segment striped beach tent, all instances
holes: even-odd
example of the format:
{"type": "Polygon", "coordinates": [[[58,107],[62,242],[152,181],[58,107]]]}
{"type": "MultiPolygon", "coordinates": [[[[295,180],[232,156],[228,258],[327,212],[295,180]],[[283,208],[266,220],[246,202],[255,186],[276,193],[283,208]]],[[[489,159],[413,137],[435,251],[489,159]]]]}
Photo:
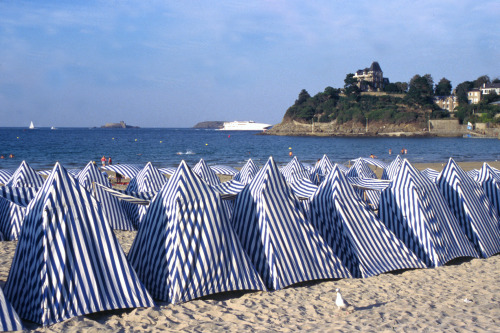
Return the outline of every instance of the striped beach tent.
{"type": "Polygon", "coordinates": [[[351,276],[348,270],[335,255],[332,250],[305,217],[301,210],[299,201],[295,196],[276,165],[274,160],[271,156],[268,161],[248,186],[237,196],[233,215],[232,222],[244,248],[269,289],[278,290],[299,282],[319,279],[340,278],[347,278],[351,276]]]}
{"type": "Polygon", "coordinates": [[[305,168],[305,166],[300,162],[295,155],[290,162],[285,166],[280,169],[280,170],[283,175],[285,179],[289,184],[306,179],[311,180],[311,172],[305,168]]]}
{"type": "Polygon", "coordinates": [[[325,154],[315,165],[313,170],[311,174],[311,178],[313,182],[318,186],[333,168],[334,165],[327,155],[325,154]]]}
{"type": "Polygon", "coordinates": [[[177,170],[154,198],[142,223],[128,255],[129,260],[148,289],[155,298],[171,303],[183,302],[207,295],[234,290],[267,290],[242,247],[234,231],[222,206],[222,199],[216,192],[189,168],[185,161],[182,161],[177,170]]]}
{"type": "MultiPolygon", "coordinates": [[[[371,158],[359,158],[353,161],[356,161],[351,167],[347,173],[348,179],[354,178],[365,179],[378,179],[375,173],[369,166],[369,162],[379,161],[371,158]]],[[[380,191],[374,190],[368,188],[356,187],[356,193],[366,202],[367,202],[372,209],[377,209],[379,205],[380,195],[380,191]]],[[[388,165],[384,164],[387,169],[388,165]]]]}
{"type": "Polygon", "coordinates": [[[209,185],[213,185],[212,186],[220,184],[221,182],[219,178],[215,172],[209,167],[208,166],[204,160],[205,159],[200,159],[200,161],[193,167],[192,171],[195,173],[203,180],[209,185]]]}
{"type": "Polygon", "coordinates": [[[177,169],[178,168],[172,167],[167,167],[165,168],[160,168],[158,169],[162,174],[170,176],[174,174],[177,169]]]}
{"type": "Polygon", "coordinates": [[[336,163],[336,164],[340,171],[344,173],[344,175],[347,175],[348,171],[349,173],[349,168],[344,165],[345,164],[336,163]]]}
{"type": "Polygon", "coordinates": [[[26,207],[32,199],[33,199],[37,192],[36,188],[26,187],[0,186],[0,197],[7,199],[7,200],[23,207],[26,207]]]}
{"type": "Polygon", "coordinates": [[[311,204],[311,220],[313,224],[337,255],[349,269],[354,277],[360,277],[364,278],[395,270],[415,268],[425,268],[425,264],[418,259],[416,255],[385,226],[357,197],[354,189],[340,170],[335,166],[310,200],[311,204]]]}
{"type": "Polygon", "coordinates": [[[9,180],[12,176],[14,174],[15,170],[7,169],[0,169],[0,184],[1,184],[5,185],[9,180]]]}
{"type": "Polygon", "coordinates": [[[477,181],[477,179],[479,175],[479,170],[477,169],[474,169],[470,170],[466,172],[469,176],[472,179],[477,181]]]}
{"type": "Polygon", "coordinates": [[[400,168],[403,161],[403,160],[398,154],[395,159],[385,168],[383,170],[382,174],[381,179],[386,180],[391,180],[395,178],[400,168]]]}
{"type": "Polygon", "coordinates": [[[454,160],[450,159],[437,180],[438,185],[440,189],[465,233],[475,246],[479,253],[486,258],[500,252],[500,219],[493,205],[489,200],[480,184],[472,179],[458,166],[454,160]]]}
{"type": "Polygon", "coordinates": [[[368,158],[360,157],[351,161],[354,161],[352,162],[362,161],[369,165],[372,165],[378,168],[384,169],[388,167],[388,164],[378,159],[372,158],[368,158]]]}
{"type": "Polygon", "coordinates": [[[112,228],[116,230],[135,230],[133,223],[130,220],[119,200],[114,196],[104,190],[100,186],[96,186],[93,184],[99,184],[110,189],[112,187],[106,174],[102,173],[94,162],[90,161],[79,174],[77,179],[80,184],[88,191],[95,194],[97,201],[100,202],[103,214],[112,228]]]}
{"type": "Polygon", "coordinates": [[[136,177],[138,173],[142,170],[141,166],[133,164],[116,164],[112,165],[102,166],[101,169],[110,171],[121,174],[124,178],[132,179],[136,177]]]}
{"type": "Polygon", "coordinates": [[[500,214],[500,175],[490,166],[485,162],[480,170],[476,180],[482,187],[490,201],[494,206],[498,214],[500,214]]]}
{"type": "Polygon", "coordinates": [[[3,236],[3,240],[17,240],[20,233],[23,220],[25,215],[26,209],[25,207],[16,204],[0,196],[0,231],[3,236]]]}
{"type": "Polygon", "coordinates": [[[53,171],[35,197],[28,206],[21,233],[4,291],[21,318],[47,326],[80,315],[114,309],[155,306],[153,301],[128,262],[111,228],[105,220],[99,205],[96,200],[57,162],[53,171]]]}
{"type": "Polygon", "coordinates": [[[379,213],[380,218],[385,224],[390,229],[429,267],[438,267],[455,258],[462,257],[479,257],[478,253],[463,231],[436,184],[422,174],[405,159],[402,163],[399,171],[394,179],[391,187],[382,192],[379,213]]]}
{"type": "Polygon", "coordinates": [[[29,165],[26,161],[22,161],[21,165],[17,168],[13,175],[6,184],[7,186],[22,187],[32,187],[36,189],[40,188],[44,182],[44,178],[41,176],[32,168],[29,165]]]}
{"type": "MultiPolygon", "coordinates": [[[[148,162],[144,168],[131,180],[126,189],[129,192],[140,192],[157,193],[168,180],[157,168],[153,166],[151,162],[148,162]]],[[[137,229],[147,210],[147,205],[137,205],[127,202],[123,202],[122,204],[130,219],[137,229]]]]}
{"type": "Polygon", "coordinates": [[[250,183],[251,181],[259,171],[259,169],[255,164],[252,159],[249,159],[241,169],[233,178],[233,180],[235,180],[246,185],[250,183]]]}
{"type": "Polygon", "coordinates": [[[24,330],[22,323],[18,315],[15,310],[10,303],[6,298],[1,288],[0,289],[0,331],[17,331],[24,330]]]}
{"type": "Polygon", "coordinates": [[[434,183],[436,183],[438,176],[439,178],[440,172],[430,168],[427,168],[423,170],[422,169],[421,174],[430,180],[434,183]]]}
{"type": "Polygon", "coordinates": [[[233,176],[237,174],[238,172],[238,170],[232,167],[223,165],[214,165],[209,167],[217,174],[220,175],[224,175],[233,176]]]}

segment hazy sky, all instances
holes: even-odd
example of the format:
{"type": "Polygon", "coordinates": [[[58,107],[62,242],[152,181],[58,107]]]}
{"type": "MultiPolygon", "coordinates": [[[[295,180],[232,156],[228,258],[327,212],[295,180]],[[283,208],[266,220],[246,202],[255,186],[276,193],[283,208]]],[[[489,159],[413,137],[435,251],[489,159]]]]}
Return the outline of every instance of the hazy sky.
{"type": "Polygon", "coordinates": [[[492,79],[500,76],[500,0],[470,1],[408,1],[404,0],[368,1],[162,1],[135,0],[109,1],[0,1],[0,126],[27,126],[31,120],[38,126],[99,126],[105,123],[123,120],[129,124],[144,127],[190,127],[202,120],[251,120],[274,124],[279,123],[287,108],[294,103],[301,89],[306,89],[312,96],[329,86],[342,88],[346,74],[370,66],[373,61],[378,61],[386,77],[392,82],[401,81],[408,82],[414,74],[431,74],[436,84],[443,76],[452,81],[453,87],[464,81],[488,74],[492,79]]]}

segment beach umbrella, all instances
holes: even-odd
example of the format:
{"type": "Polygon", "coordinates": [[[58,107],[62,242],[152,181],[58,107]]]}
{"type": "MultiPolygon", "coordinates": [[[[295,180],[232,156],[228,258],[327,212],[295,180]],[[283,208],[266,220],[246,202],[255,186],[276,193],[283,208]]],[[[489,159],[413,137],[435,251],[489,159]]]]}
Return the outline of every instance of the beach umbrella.
{"type": "Polygon", "coordinates": [[[13,308],[11,304],[6,298],[3,292],[2,288],[0,288],[0,331],[18,331],[25,330],[20,319],[14,308],[13,308]]]}
{"type": "Polygon", "coordinates": [[[391,231],[400,239],[429,267],[438,267],[453,259],[460,257],[479,257],[478,253],[463,231],[436,184],[422,174],[405,159],[402,163],[400,169],[393,179],[392,186],[382,192],[379,213],[380,218],[391,231]]]}
{"type": "Polygon", "coordinates": [[[372,211],[368,210],[362,201],[356,196],[355,191],[339,168],[335,167],[318,188],[310,200],[311,210],[311,221],[315,227],[350,271],[354,277],[368,277],[400,269],[425,268],[425,264],[418,259],[416,255],[385,226],[375,215],[372,211]]]}
{"type": "Polygon", "coordinates": [[[4,291],[21,318],[47,326],[80,315],[114,309],[155,306],[153,301],[130,265],[110,226],[105,220],[99,203],[57,162],[51,174],[28,206],[21,233],[4,291]]]}
{"type": "Polygon", "coordinates": [[[5,185],[9,186],[22,187],[32,187],[36,189],[40,188],[44,182],[44,178],[41,176],[32,168],[29,165],[26,161],[22,161],[21,165],[17,168],[13,175],[5,185]]]}
{"type": "Polygon", "coordinates": [[[94,193],[97,200],[101,205],[102,211],[104,216],[112,228],[116,230],[135,230],[134,226],[120,202],[116,197],[103,190],[101,186],[95,186],[96,183],[108,188],[112,188],[111,184],[106,174],[102,173],[94,162],[90,161],[78,175],[77,180],[87,191],[94,193]]]}
{"type": "Polygon", "coordinates": [[[177,170],[152,201],[130,250],[128,257],[141,279],[155,298],[171,303],[183,302],[207,295],[234,290],[266,290],[265,286],[252,265],[234,232],[222,203],[222,197],[216,192],[189,168],[185,161],[182,161],[177,170]]]}
{"type": "Polygon", "coordinates": [[[346,278],[352,276],[349,272],[306,218],[301,210],[299,202],[276,165],[274,160],[271,156],[264,166],[254,178],[236,198],[235,207],[232,219],[232,223],[245,249],[257,270],[269,289],[277,290],[296,283],[310,280],[336,278],[346,278]]]}
{"type": "Polygon", "coordinates": [[[241,183],[245,184],[249,184],[253,178],[258,173],[259,169],[255,164],[252,159],[249,159],[241,169],[233,178],[233,180],[239,181],[241,183]]]}
{"type": "Polygon", "coordinates": [[[489,200],[480,184],[469,177],[469,175],[458,166],[454,160],[450,159],[437,180],[439,188],[466,235],[476,247],[481,256],[486,258],[500,252],[500,218],[493,205],[489,200]]]}

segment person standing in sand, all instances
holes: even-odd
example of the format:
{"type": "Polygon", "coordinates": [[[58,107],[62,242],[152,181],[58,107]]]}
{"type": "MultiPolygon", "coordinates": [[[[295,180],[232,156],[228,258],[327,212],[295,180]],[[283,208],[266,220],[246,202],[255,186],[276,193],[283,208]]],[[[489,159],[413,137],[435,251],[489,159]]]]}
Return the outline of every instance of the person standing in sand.
{"type": "Polygon", "coordinates": [[[103,156],[101,159],[102,164],[103,168],[106,164],[106,159],[104,155],[103,156]]]}
{"type": "Polygon", "coordinates": [[[112,160],[110,156],[108,159],[108,165],[112,165],[112,160]]]}

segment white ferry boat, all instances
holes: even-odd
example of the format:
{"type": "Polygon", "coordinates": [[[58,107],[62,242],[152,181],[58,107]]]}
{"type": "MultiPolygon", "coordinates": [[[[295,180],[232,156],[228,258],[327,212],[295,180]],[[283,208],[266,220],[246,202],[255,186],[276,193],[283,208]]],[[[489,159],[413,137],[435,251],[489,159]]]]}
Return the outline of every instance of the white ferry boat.
{"type": "Polygon", "coordinates": [[[253,121],[234,121],[230,122],[224,122],[223,127],[219,130],[230,131],[264,131],[271,127],[273,125],[269,124],[261,123],[256,123],[253,121]]]}

